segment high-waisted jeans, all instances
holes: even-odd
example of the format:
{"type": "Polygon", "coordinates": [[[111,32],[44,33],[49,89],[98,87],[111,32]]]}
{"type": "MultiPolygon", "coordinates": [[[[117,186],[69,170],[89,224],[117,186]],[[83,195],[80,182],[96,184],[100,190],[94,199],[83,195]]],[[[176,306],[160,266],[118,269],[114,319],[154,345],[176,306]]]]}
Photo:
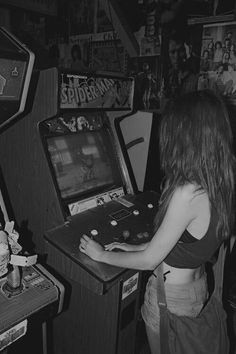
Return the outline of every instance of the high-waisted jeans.
{"type": "MultiPolygon", "coordinates": [[[[204,273],[201,278],[197,280],[187,284],[171,284],[165,283],[165,287],[167,307],[173,314],[192,317],[196,317],[200,312],[208,298],[208,288],[207,283],[206,274],[204,273]]],[[[146,324],[147,325],[156,332],[159,333],[160,323],[160,316],[158,304],[157,284],[157,280],[155,275],[151,275],[148,281],[146,286],[146,290],[144,299],[144,303],[141,309],[142,316],[146,324]]]]}

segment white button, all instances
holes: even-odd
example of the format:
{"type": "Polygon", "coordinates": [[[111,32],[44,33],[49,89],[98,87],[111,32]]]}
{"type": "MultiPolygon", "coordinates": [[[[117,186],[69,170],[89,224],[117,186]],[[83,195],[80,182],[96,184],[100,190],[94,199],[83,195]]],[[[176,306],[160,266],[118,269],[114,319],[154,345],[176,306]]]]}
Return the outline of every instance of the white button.
{"type": "Polygon", "coordinates": [[[130,234],[129,230],[124,230],[122,234],[123,234],[124,239],[127,239],[130,235],[130,234]]]}
{"type": "Polygon", "coordinates": [[[139,215],[139,211],[138,210],[134,210],[133,213],[135,215],[139,215]]]}
{"type": "Polygon", "coordinates": [[[90,232],[92,236],[97,236],[98,234],[98,232],[95,228],[94,230],[90,230],[92,231],[90,232]]]}
{"type": "Polygon", "coordinates": [[[117,221],[113,220],[109,223],[113,226],[116,226],[117,225],[117,221]]]}
{"type": "Polygon", "coordinates": [[[153,208],[153,204],[150,203],[146,206],[148,206],[148,208],[152,209],[153,208]]]}

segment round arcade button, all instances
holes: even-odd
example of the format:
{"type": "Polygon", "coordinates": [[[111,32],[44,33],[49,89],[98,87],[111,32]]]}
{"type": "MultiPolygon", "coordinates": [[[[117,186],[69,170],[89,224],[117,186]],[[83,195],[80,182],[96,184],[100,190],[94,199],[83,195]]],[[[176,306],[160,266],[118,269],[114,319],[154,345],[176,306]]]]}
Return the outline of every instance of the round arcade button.
{"type": "Polygon", "coordinates": [[[113,226],[116,226],[117,225],[117,221],[115,220],[113,220],[109,223],[113,226]]]}
{"type": "Polygon", "coordinates": [[[97,236],[98,235],[98,231],[95,229],[94,229],[90,231],[90,234],[93,236],[97,236]]]}
{"type": "Polygon", "coordinates": [[[146,206],[150,209],[152,209],[154,207],[152,203],[150,203],[146,206]]]}
{"type": "Polygon", "coordinates": [[[138,210],[134,210],[133,213],[135,216],[139,215],[139,211],[138,210]]]}
{"type": "Polygon", "coordinates": [[[130,231],[129,230],[124,230],[122,233],[123,236],[125,240],[126,239],[130,236],[130,231]]]}

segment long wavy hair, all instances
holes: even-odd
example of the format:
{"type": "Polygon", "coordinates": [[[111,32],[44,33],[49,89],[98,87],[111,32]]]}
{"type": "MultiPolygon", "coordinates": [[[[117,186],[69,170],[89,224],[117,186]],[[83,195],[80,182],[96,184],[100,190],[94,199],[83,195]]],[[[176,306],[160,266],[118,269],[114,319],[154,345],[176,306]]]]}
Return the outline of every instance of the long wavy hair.
{"type": "Polygon", "coordinates": [[[211,205],[216,209],[218,217],[216,236],[221,240],[225,239],[229,236],[233,221],[234,189],[234,170],[235,160],[232,148],[233,138],[227,110],[221,98],[213,92],[209,90],[203,90],[185,94],[169,102],[164,111],[159,132],[159,142],[161,166],[164,172],[165,178],[162,189],[159,210],[155,220],[155,229],[158,228],[164,216],[171,198],[175,189],[179,186],[189,183],[193,183],[197,185],[197,190],[207,192],[211,205]]]}

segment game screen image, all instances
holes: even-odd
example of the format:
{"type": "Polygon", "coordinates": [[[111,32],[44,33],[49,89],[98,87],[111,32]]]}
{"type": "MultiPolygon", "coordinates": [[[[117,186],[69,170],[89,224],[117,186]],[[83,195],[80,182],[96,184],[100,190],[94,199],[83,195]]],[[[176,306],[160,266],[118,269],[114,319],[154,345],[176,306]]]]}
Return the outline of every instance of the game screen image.
{"type": "Polygon", "coordinates": [[[47,142],[48,146],[48,150],[62,199],[70,198],[104,188],[113,185],[117,185],[117,180],[119,180],[119,174],[117,168],[112,160],[111,153],[111,147],[109,148],[103,134],[99,131],[84,131],[77,134],[70,134],[53,137],[48,138],[47,142]]]}
{"type": "Polygon", "coordinates": [[[26,62],[10,59],[0,58],[0,99],[5,101],[10,100],[20,100],[21,91],[23,86],[23,81],[26,69],[26,62]]]}

